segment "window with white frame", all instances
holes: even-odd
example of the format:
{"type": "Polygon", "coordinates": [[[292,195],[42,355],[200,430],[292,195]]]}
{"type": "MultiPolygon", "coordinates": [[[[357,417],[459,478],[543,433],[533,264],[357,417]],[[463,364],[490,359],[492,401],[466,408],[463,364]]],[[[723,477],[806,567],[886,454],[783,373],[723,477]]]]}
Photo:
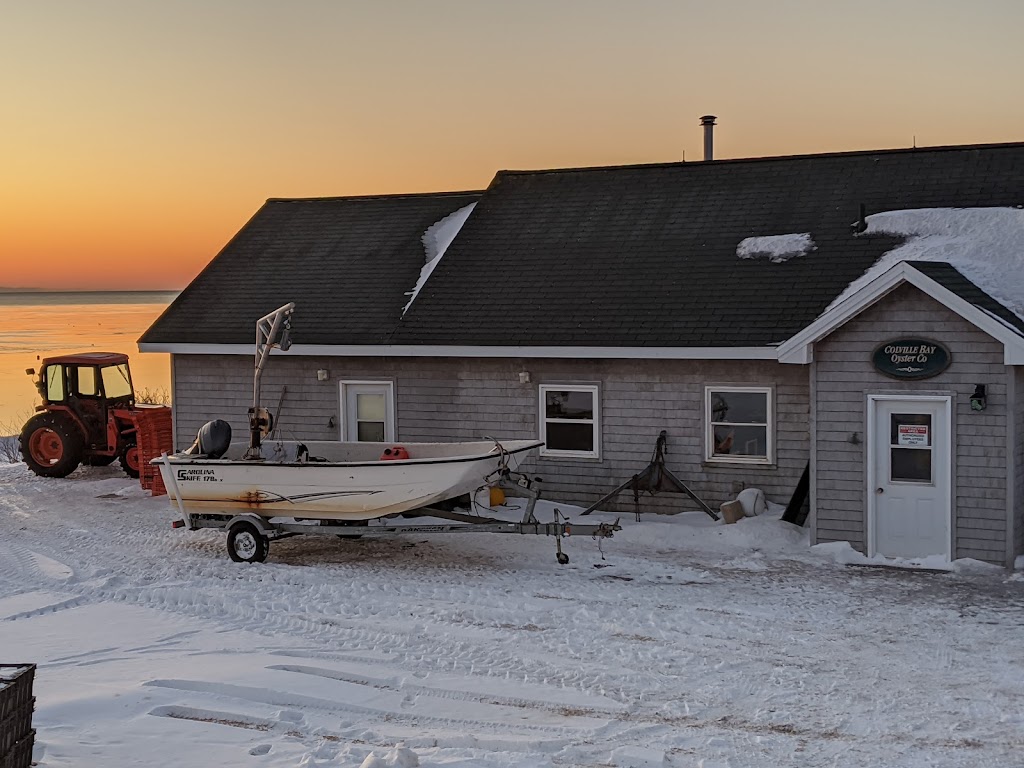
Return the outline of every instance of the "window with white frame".
{"type": "Polygon", "coordinates": [[[706,460],[718,462],[756,463],[773,463],[773,435],[772,392],[771,388],[709,386],[705,388],[706,460]]]}
{"type": "Polygon", "coordinates": [[[341,411],[343,415],[341,427],[341,437],[342,441],[363,442],[390,442],[396,440],[394,412],[394,387],[392,382],[354,381],[341,381],[341,411]]]}
{"type": "Polygon", "coordinates": [[[599,458],[600,436],[598,414],[598,387],[587,385],[541,385],[539,390],[540,402],[540,439],[545,442],[540,455],[583,458],[599,458]]]}

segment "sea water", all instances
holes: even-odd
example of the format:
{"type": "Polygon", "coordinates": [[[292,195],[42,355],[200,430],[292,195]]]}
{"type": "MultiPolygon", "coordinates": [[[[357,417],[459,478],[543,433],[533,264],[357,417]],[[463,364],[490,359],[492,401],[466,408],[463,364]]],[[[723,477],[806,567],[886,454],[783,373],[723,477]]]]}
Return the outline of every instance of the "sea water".
{"type": "Polygon", "coordinates": [[[170,394],[170,371],[169,354],[138,353],[137,340],[175,297],[177,292],[156,291],[124,292],[32,292],[0,293],[0,435],[16,434],[40,401],[34,385],[34,379],[24,373],[27,368],[39,369],[41,360],[49,356],[78,352],[118,352],[128,354],[136,393],[146,390],[170,394]]]}

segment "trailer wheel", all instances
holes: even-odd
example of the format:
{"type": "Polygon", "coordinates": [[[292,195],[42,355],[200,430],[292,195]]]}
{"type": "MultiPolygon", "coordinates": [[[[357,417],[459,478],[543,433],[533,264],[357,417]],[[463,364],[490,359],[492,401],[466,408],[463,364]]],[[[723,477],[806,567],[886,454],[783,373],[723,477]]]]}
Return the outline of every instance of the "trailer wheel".
{"type": "Polygon", "coordinates": [[[556,555],[557,562],[561,565],[565,565],[569,563],[569,558],[567,554],[563,552],[558,552],[556,555]]]}
{"type": "Polygon", "coordinates": [[[235,562],[255,563],[264,562],[268,556],[269,548],[269,541],[252,522],[240,521],[232,525],[227,534],[227,548],[230,559],[235,562]]]}

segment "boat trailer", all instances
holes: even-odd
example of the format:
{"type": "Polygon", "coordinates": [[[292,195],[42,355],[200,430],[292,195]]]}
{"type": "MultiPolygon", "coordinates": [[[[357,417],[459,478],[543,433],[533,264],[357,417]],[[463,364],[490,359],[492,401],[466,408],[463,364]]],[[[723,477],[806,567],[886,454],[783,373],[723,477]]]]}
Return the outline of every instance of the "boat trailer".
{"type": "Polygon", "coordinates": [[[227,531],[226,546],[229,557],[236,562],[256,563],[265,561],[268,555],[270,542],[300,535],[333,535],[340,538],[385,537],[407,534],[462,533],[494,533],[554,536],[556,541],[556,561],[563,565],[569,563],[569,557],[561,548],[561,538],[569,536],[590,536],[600,541],[621,530],[618,518],[609,523],[589,524],[574,524],[555,507],[552,522],[543,523],[535,517],[534,508],[540,496],[539,481],[510,470],[503,462],[486,480],[485,487],[500,487],[507,497],[526,498],[527,502],[522,519],[516,522],[430,507],[425,507],[385,517],[362,521],[320,520],[299,520],[292,518],[264,518],[253,513],[229,514],[204,513],[194,514],[187,512],[176,487],[169,487],[168,492],[181,517],[172,521],[172,527],[193,530],[207,528],[227,531]],[[392,524],[385,522],[399,515],[406,518],[425,517],[446,520],[450,522],[434,524],[392,524]]]}

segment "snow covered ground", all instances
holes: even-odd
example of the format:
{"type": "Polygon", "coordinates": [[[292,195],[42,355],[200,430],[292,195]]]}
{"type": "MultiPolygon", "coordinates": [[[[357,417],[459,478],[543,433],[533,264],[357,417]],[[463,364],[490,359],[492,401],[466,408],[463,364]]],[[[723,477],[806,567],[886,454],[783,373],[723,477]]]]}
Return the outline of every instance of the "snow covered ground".
{"type": "Polygon", "coordinates": [[[460,767],[605,766],[1020,766],[1024,760],[1024,582],[1000,569],[976,565],[942,573],[846,566],[834,547],[808,549],[806,534],[767,515],[725,527],[696,512],[668,518],[623,519],[623,530],[599,549],[590,538],[568,539],[569,566],[555,564],[553,539],[475,534],[355,541],[312,536],[273,543],[268,563],[248,567],[228,561],[220,533],[171,530],[167,498],[151,498],[114,468],[82,468],[66,480],[42,480],[13,464],[0,467],[0,662],[37,662],[36,758],[40,766],[389,766],[460,767]]]}

